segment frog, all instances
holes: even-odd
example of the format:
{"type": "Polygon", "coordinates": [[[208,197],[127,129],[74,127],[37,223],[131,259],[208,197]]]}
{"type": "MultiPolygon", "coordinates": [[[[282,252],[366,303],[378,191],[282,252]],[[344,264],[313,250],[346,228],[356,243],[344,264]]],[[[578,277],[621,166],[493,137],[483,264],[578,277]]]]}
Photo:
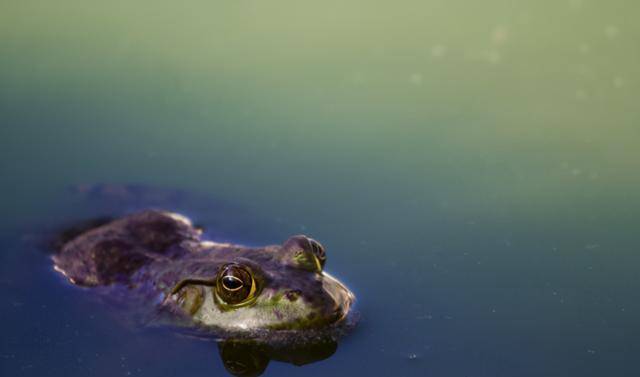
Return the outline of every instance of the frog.
{"type": "Polygon", "coordinates": [[[354,312],[355,295],[346,285],[325,271],[327,256],[324,245],[304,234],[293,235],[277,245],[253,246],[211,240],[204,236],[204,229],[186,216],[170,210],[148,208],[114,218],[102,218],[65,233],[63,242],[58,242],[52,256],[53,268],[73,285],[93,289],[100,295],[130,308],[143,308],[147,319],[152,317],[155,324],[167,325],[196,336],[215,339],[228,371],[236,375],[259,375],[270,359],[302,364],[326,358],[335,352],[337,339],[354,327],[358,317],[354,312]]]}

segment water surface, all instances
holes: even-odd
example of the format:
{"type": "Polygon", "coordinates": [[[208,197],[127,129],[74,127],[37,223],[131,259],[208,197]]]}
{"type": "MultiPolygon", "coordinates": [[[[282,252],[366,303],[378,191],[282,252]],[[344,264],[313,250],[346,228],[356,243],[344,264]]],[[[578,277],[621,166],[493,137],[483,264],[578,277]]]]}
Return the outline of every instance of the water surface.
{"type": "MultiPolygon", "coordinates": [[[[327,269],[354,289],[362,316],[359,329],[341,343],[334,357],[304,367],[272,362],[265,375],[498,376],[632,376],[640,373],[633,360],[639,351],[638,250],[637,224],[640,213],[640,113],[640,27],[637,22],[638,4],[628,1],[399,1],[216,1],[132,3],[123,1],[98,2],[68,1],[4,1],[0,6],[0,189],[0,274],[1,304],[0,374],[13,376],[218,375],[225,373],[214,345],[159,330],[131,330],[80,289],[72,288],[53,272],[46,256],[29,246],[33,231],[79,216],[63,192],[69,185],[87,182],[137,183],[192,191],[242,210],[225,214],[226,234],[235,241],[254,244],[283,242],[290,234],[307,233],[327,246],[327,269]]],[[[191,210],[194,220],[220,222],[213,212],[191,210]]]]}

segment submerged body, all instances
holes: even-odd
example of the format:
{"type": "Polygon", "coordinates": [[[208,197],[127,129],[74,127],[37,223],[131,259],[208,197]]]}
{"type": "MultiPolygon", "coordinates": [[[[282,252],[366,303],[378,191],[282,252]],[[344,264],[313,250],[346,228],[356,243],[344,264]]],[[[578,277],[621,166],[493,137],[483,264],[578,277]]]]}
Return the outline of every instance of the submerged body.
{"type": "Polygon", "coordinates": [[[293,236],[281,245],[253,248],[201,240],[202,231],[181,215],[164,211],[148,210],[115,220],[83,232],[64,243],[53,257],[56,270],[64,274],[72,283],[83,286],[100,288],[108,295],[119,296],[130,305],[145,307],[160,315],[172,324],[197,330],[220,338],[244,336],[259,338],[271,337],[278,333],[301,333],[339,326],[347,321],[354,299],[353,294],[340,282],[323,271],[325,257],[324,248],[316,241],[305,236],[293,236]]]}

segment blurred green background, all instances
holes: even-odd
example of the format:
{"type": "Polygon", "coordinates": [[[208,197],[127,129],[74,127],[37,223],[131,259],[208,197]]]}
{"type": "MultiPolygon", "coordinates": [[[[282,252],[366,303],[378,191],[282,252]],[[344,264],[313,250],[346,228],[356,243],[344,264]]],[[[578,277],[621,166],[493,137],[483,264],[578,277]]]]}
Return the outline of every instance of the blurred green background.
{"type": "MultiPolygon", "coordinates": [[[[640,30],[638,2],[579,0],[555,1],[340,1],[260,0],[157,2],[4,1],[0,6],[0,164],[3,180],[1,211],[16,223],[43,213],[59,188],[78,182],[134,182],[206,192],[219,199],[242,203],[257,215],[282,225],[282,233],[308,232],[329,244],[329,266],[357,287],[374,310],[383,304],[371,296],[397,293],[394,283],[383,288],[371,282],[378,277],[403,273],[419,293],[405,309],[420,318],[443,285],[456,292],[448,297],[463,306],[443,309],[442,319],[460,311],[477,320],[504,304],[494,325],[515,319],[535,321],[520,339],[578,324],[591,328],[606,319],[609,327],[570,340],[594,340],[570,349],[578,356],[600,344],[612,354],[599,365],[607,371],[611,361],[625,361],[632,348],[626,329],[635,331],[638,252],[637,228],[640,203],[640,30]]],[[[397,313],[380,319],[385,326],[408,319],[397,313]]],[[[370,314],[369,330],[381,325],[370,314]]],[[[479,326],[475,320],[464,322],[470,331],[479,326]]],[[[582,363],[585,371],[599,371],[582,363]]]]}
{"type": "MultiPolygon", "coordinates": [[[[16,189],[40,191],[42,179],[52,184],[71,180],[151,180],[170,185],[195,186],[253,201],[297,202],[299,208],[323,209],[330,200],[360,204],[358,211],[372,211],[371,205],[395,207],[406,199],[433,212],[471,216],[485,210],[503,218],[510,215],[545,216],[550,211],[619,206],[622,210],[638,200],[640,150],[637,102],[640,48],[636,6],[631,1],[573,1],[410,1],[390,2],[352,1],[246,1],[140,2],[34,1],[4,2],[0,14],[0,46],[3,170],[16,189]]],[[[23,203],[11,213],[22,211],[23,203]]]]}

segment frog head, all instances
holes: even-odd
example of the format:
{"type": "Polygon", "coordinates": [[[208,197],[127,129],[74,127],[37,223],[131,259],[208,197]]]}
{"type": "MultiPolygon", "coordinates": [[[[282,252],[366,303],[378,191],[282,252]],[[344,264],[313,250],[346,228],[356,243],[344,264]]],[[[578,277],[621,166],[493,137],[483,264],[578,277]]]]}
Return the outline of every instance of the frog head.
{"type": "Polygon", "coordinates": [[[350,312],[355,297],[346,286],[324,271],[326,256],[324,247],[313,239],[303,235],[291,237],[281,245],[258,248],[229,248],[214,251],[209,259],[201,259],[197,262],[206,265],[198,269],[197,275],[186,278],[177,283],[171,293],[175,303],[199,325],[232,331],[279,330],[298,330],[320,328],[343,322],[350,312]]]}

